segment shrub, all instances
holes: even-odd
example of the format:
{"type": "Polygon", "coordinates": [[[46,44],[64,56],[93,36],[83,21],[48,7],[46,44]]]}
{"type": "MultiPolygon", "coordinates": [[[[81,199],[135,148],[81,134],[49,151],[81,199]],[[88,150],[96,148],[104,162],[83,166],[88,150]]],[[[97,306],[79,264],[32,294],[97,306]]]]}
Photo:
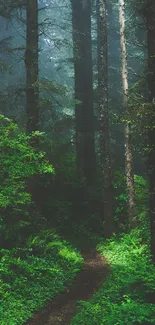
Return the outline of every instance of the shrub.
{"type": "Polygon", "coordinates": [[[24,133],[19,132],[18,126],[11,120],[0,114],[0,146],[1,158],[0,181],[0,229],[1,235],[6,238],[9,237],[9,231],[13,226],[15,231],[20,228],[22,234],[22,229],[28,227],[31,222],[31,217],[28,213],[28,206],[32,203],[30,194],[27,189],[27,181],[36,175],[49,173],[53,173],[54,171],[48,160],[46,158],[45,153],[34,148],[30,143],[32,143],[34,138],[38,138],[42,135],[38,132],[34,132],[31,136],[28,136],[24,133]]]}
{"type": "Polygon", "coordinates": [[[0,281],[0,324],[4,325],[8,324],[8,319],[10,325],[22,325],[39,309],[43,307],[48,300],[53,298],[57,294],[63,291],[65,287],[70,285],[77,272],[80,270],[83,260],[77,250],[72,248],[69,243],[59,237],[53,230],[49,231],[43,231],[38,234],[31,236],[28,240],[24,248],[15,248],[10,250],[4,249],[0,251],[1,258],[0,265],[1,278],[0,281]]]}
{"type": "Polygon", "coordinates": [[[149,253],[149,248],[147,244],[141,244],[141,238],[136,230],[130,234],[122,235],[122,238],[109,240],[106,244],[102,242],[98,247],[99,251],[109,260],[111,267],[108,278],[98,292],[93,297],[89,302],[81,302],[81,307],[79,307],[79,311],[71,321],[70,325],[117,325],[126,324],[130,325],[147,324],[154,324],[155,316],[155,307],[154,303],[155,287],[155,268],[151,263],[151,259],[149,253]]]}

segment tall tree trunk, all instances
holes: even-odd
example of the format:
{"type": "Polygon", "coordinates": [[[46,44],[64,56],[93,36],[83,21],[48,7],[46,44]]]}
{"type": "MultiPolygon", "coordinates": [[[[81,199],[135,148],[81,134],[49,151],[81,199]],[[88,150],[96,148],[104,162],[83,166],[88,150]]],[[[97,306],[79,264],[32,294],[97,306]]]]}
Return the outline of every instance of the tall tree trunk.
{"type": "Polygon", "coordinates": [[[119,0],[120,8],[120,38],[121,48],[122,70],[122,75],[123,97],[123,105],[126,118],[127,121],[125,125],[125,155],[126,177],[127,186],[128,202],[128,210],[129,224],[130,228],[134,227],[135,225],[136,208],[135,199],[134,184],[133,163],[132,147],[131,142],[131,134],[130,123],[129,125],[128,121],[130,118],[130,114],[128,106],[128,81],[127,60],[126,42],[125,35],[125,5],[124,0],[119,0]]]}
{"type": "MultiPolygon", "coordinates": [[[[26,5],[26,12],[27,16],[26,25],[26,47],[25,56],[26,78],[26,99],[27,121],[27,132],[28,134],[39,129],[39,93],[38,84],[39,66],[38,61],[39,53],[38,44],[39,41],[38,36],[38,0],[27,0],[26,5]]],[[[40,200],[39,198],[41,194],[39,187],[39,179],[38,175],[37,175],[29,179],[27,187],[32,196],[32,200],[36,203],[35,204],[36,209],[40,212],[41,209],[40,204],[40,200]]],[[[38,138],[34,138],[32,143],[30,144],[36,147],[38,144],[38,138]]]]}
{"type": "Polygon", "coordinates": [[[26,44],[25,58],[26,74],[26,91],[27,113],[27,132],[30,133],[39,129],[39,101],[38,78],[38,0],[27,0],[26,6],[27,17],[26,44]]]}
{"type": "Polygon", "coordinates": [[[74,64],[75,78],[75,101],[76,99],[75,107],[76,129],[76,143],[77,163],[78,173],[81,179],[84,178],[87,185],[92,185],[95,179],[96,161],[95,149],[94,130],[93,100],[93,82],[92,59],[91,32],[91,0],[71,0],[72,6],[72,15],[73,37],[74,64]]]}
{"type": "Polygon", "coordinates": [[[111,163],[110,146],[109,118],[108,103],[108,52],[107,29],[107,5],[106,0],[97,0],[97,20],[98,48],[98,90],[100,114],[100,154],[102,170],[103,186],[103,204],[101,210],[105,224],[104,225],[104,234],[106,238],[111,237],[114,231],[113,206],[113,196],[112,173],[111,163]]]}
{"type": "Polygon", "coordinates": [[[149,195],[149,212],[150,216],[151,236],[151,252],[153,257],[153,261],[155,264],[155,119],[154,115],[155,107],[155,0],[148,0],[146,7],[147,29],[147,34],[148,56],[148,81],[149,101],[152,107],[152,113],[151,118],[152,122],[149,129],[148,136],[149,157],[148,158],[148,173],[150,186],[149,195]]]}

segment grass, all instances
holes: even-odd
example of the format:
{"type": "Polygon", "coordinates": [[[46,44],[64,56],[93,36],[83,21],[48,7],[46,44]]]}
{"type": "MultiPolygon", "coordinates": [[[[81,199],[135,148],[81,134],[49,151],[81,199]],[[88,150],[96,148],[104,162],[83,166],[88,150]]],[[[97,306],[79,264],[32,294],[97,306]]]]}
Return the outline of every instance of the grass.
{"type": "Polygon", "coordinates": [[[142,244],[140,235],[137,230],[127,235],[122,235],[120,239],[115,238],[106,242],[102,242],[98,245],[98,249],[109,261],[111,268],[108,278],[98,292],[87,302],[80,302],[77,313],[70,323],[70,325],[131,325],[136,325],[141,324],[146,325],[151,324],[155,324],[155,305],[152,303],[155,296],[155,269],[151,262],[148,246],[147,244],[142,244]]]}
{"type": "Polygon", "coordinates": [[[1,258],[0,265],[0,325],[19,325],[23,324],[38,310],[43,307],[47,301],[63,291],[65,287],[70,285],[77,272],[80,270],[83,260],[77,250],[72,248],[69,243],[61,239],[58,235],[51,231],[42,231],[39,235],[30,237],[25,248],[21,248],[9,250],[4,249],[0,251],[1,258]]]}

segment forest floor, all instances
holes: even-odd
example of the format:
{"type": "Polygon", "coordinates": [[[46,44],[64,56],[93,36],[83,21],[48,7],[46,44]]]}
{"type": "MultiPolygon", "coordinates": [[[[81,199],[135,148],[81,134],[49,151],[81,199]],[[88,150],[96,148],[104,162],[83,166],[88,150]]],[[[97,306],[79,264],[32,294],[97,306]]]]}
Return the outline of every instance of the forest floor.
{"type": "Polygon", "coordinates": [[[94,249],[85,249],[80,251],[84,259],[84,266],[82,271],[80,272],[70,288],[66,289],[65,291],[50,302],[45,308],[38,312],[32,320],[28,321],[26,325],[68,325],[75,314],[76,314],[78,303],[80,300],[85,301],[90,299],[96,290],[98,290],[101,284],[105,280],[108,273],[108,265],[104,257],[103,257],[94,249]]]}

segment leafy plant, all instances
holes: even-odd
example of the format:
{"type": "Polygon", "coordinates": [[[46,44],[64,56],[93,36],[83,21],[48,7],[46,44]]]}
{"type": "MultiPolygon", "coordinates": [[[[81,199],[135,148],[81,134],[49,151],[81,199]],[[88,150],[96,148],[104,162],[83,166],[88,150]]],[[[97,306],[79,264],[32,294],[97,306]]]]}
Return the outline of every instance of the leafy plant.
{"type": "Polygon", "coordinates": [[[94,325],[115,325],[126,324],[135,325],[139,324],[143,325],[150,324],[154,324],[155,314],[154,296],[155,292],[155,271],[154,267],[151,263],[151,259],[149,253],[149,248],[147,244],[142,245],[140,236],[137,230],[127,235],[122,235],[120,239],[115,238],[99,244],[98,248],[101,254],[105,256],[109,262],[111,267],[109,276],[99,291],[95,293],[92,299],[87,302],[81,302],[78,312],[72,320],[70,325],[87,325],[85,324],[94,325]]]}
{"type": "Polygon", "coordinates": [[[0,324],[3,325],[10,324],[14,325],[23,324],[31,317],[34,312],[43,307],[48,300],[53,298],[57,294],[64,290],[65,286],[71,284],[74,277],[80,269],[83,262],[83,259],[75,248],[74,250],[69,243],[63,240],[52,230],[48,231],[45,230],[40,233],[30,237],[27,242],[24,248],[15,248],[11,250],[3,249],[0,252],[1,257],[0,266],[1,279],[0,282],[0,309],[1,319],[0,324]]]}
{"type": "MultiPolygon", "coordinates": [[[[118,225],[119,229],[124,230],[128,222],[127,218],[126,217],[126,212],[128,208],[127,205],[126,181],[125,174],[122,173],[124,172],[119,171],[118,170],[115,174],[114,182],[115,196],[115,219],[118,225]]],[[[147,223],[148,221],[146,217],[146,214],[148,202],[148,185],[147,180],[143,177],[138,175],[134,175],[134,182],[136,199],[137,215],[137,219],[141,219],[142,215],[144,216],[145,214],[145,218],[143,218],[143,220],[145,219],[147,223]]]]}
{"type": "Polygon", "coordinates": [[[38,132],[34,132],[31,137],[19,132],[18,126],[11,120],[0,114],[0,144],[1,158],[0,181],[0,204],[1,222],[0,231],[7,227],[5,234],[5,236],[8,236],[8,232],[12,226],[20,228],[27,227],[31,221],[30,216],[27,211],[30,204],[31,206],[31,196],[27,188],[27,181],[32,179],[35,175],[50,174],[54,172],[53,168],[47,159],[45,153],[34,148],[31,144],[33,140],[42,136],[42,134],[38,132]]]}

